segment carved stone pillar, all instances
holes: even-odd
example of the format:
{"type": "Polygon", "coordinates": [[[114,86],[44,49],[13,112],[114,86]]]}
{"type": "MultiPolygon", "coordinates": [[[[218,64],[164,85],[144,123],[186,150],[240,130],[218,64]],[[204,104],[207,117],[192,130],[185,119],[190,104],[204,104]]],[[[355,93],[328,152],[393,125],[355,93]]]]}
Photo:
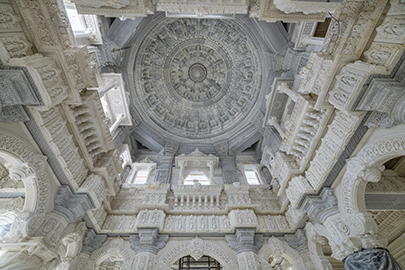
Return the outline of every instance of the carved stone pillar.
{"type": "Polygon", "coordinates": [[[266,184],[271,184],[273,178],[269,170],[266,166],[263,166],[260,171],[260,174],[262,178],[266,184]]]}
{"type": "Polygon", "coordinates": [[[262,246],[263,236],[261,235],[255,235],[255,229],[241,229],[236,229],[235,235],[226,235],[225,237],[230,247],[237,253],[238,264],[240,270],[259,270],[261,269],[257,253],[258,249],[262,246]]]}
{"type": "Polygon", "coordinates": [[[231,150],[230,152],[228,141],[224,141],[219,143],[215,144],[215,148],[217,152],[220,157],[220,161],[222,164],[223,183],[226,184],[231,184],[235,182],[240,182],[238,173],[235,162],[235,154],[234,156],[231,150]]]}
{"type": "Polygon", "coordinates": [[[162,152],[160,152],[158,156],[159,160],[159,164],[157,170],[156,169],[155,181],[163,183],[170,183],[171,179],[172,169],[173,163],[175,159],[174,156],[177,152],[179,147],[179,143],[170,140],[166,140],[165,148],[164,148],[162,152]]]}
{"type": "Polygon", "coordinates": [[[220,156],[220,158],[222,165],[223,178],[224,184],[231,184],[235,182],[240,182],[239,179],[238,171],[237,171],[235,163],[235,156],[220,156]]]}
{"type": "Polygon", "coordinates": [[[159,235],[157,228],[143,229],[138,228],[138,235],[130,235],[130,243],[131,247],[136,253],[134,260],[133,265],[131,269],[134,270],[156,269],[155,265],[156,263],[156,255],[160,249],[164,247],[168,239],[168,235],[159,235]]]}
{"type": "Polygon", "coordinates": [[[168,156],[164,156],[160,157],[158,168],[157,168],[155,177],[155,181],[163,183],[170,183],[171,179],[172,167],[174,160],[174,156],[172,155],[168,156]]]}

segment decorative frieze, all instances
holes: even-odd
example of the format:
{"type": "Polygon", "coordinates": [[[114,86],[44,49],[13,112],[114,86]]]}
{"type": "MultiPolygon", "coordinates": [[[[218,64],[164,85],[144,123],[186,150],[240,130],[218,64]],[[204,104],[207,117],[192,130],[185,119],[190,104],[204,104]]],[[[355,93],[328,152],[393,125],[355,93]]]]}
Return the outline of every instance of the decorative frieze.
{"type": "Polygon", "coordinates": [[[14,58],[22,57],[33,54],[32,53],[32,44],[27,41],[26,37],[22,34],[18,35],[14,34],[10,35],[1,35],[0,38],[0,57],[2,61],[7,62],[9,59],[14,58]]]}
{"type": "Polygon", "coordinates": [[[163,231],[164,224],[165,214],[162,210],[141,210],[138,215],[138,219],[136,225],[137,229],[142,228],[157,228],[160,230],[158,231],[163,231]]]}
{"type": "Polygon", "coordinates": [[[257,219],[256,215],[253,210],[249,209],[244,210],[236,209],[237,210],[232,210],[229,212],[229,216],[231,225],[231,228],[235,229],[236,228],[256,228],[258,225],[257,219]]]}

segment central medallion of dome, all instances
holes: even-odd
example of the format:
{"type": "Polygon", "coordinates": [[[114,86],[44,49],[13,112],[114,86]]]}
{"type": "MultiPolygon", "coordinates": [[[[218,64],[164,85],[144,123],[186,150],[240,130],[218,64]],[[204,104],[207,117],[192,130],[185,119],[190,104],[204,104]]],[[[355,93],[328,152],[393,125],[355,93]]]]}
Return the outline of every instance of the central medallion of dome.
{"type": "Polygon", "coordinates": [[[227,71],[232,70],[232,62],[224,49],[216,42],[205,37],[193,37],[177,44],[168,55],[165,62],[163,74],[165,81],[170,83],[167,86],[170,92],[175,93],[185,100],[194,102],[193,106],[205,106],[213,104],[221,98],[227,92],[230,85],[231,85],[232,73],[227,71]]]}
{"type": "Polygon", "coordinates": [[[194,63],[196,64],[191,65],[188,71],[188,75],[191,80],[196,83],[198,83],[204,81],[207,76],[207,71],[206,67],[202,64],[198,63],[194,63]]]}
{"type": "Polygon", "coordinates": [[[153,122],[165,131],[177,136],[192,139],[198,139],[209,138],[223,134],[236,126],[247,117],[257,100],[261,87],[261,63],[255,38],[248,28],[237,20],[187,19],[161,18],[146,27],[142,33],[141,42],[136,48],[136,53],[134,61],[133,78],[135,89],[135,101],[153,122]]]}

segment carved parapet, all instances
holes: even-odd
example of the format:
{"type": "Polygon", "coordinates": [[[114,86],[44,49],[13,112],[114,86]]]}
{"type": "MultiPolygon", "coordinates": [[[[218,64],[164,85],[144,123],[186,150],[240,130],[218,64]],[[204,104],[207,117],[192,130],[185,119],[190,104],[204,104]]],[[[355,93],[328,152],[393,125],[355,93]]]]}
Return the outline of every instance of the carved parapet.
{"type": "Polygon", "coordinates": [[[355,102],[362,90],[365,82],[371,74],[386,74],[386,68],[382,66],[378,66],[363,62],[359,61],[354,62],[356,63],[346,65],[336,77],[336,82],[331,91],[330,90],[329,102],[333,105],[338,109],[343,111],[350,112],[352,111],[352,108],[355,102]]]}
{"type": "Polygon", "coordinates": [[[283,232],[291,232],[292,230],[290,227],[289,223],[287,220],[285,215],[257,215],[259,226],[256,231],[259,232],[264,233],[268,233],[268,232],[272,233],[283,232]]]}
{"type": "Polygon", "coordinates": [[[301,12],[296,12],[286,13],[277,8],[273,0],[254,0],[251,5],[251,8],[249,16],[255,18],[259,18],[259,20],[264,20],[267,22],[274,22],[278,21],[289,22],[294,23],[302,21],[324,21],[327,14],[326,12],[320,12],[313,14],[308,15],[301,12]]]}
{"type": "Polygon", "coordinates": [[[231,210],[229,213],[230,222],[231,226],[232,229],[239,228],[256,228],[258,227],[258,223],[256,215],[254,211],[250,209],[242,210],[237,209],[235,210],[231,210]]]}
{"type": "Polygon", "coordinates": [[[283,201],[283,199],[277,196],[277,191],[273,189],[270,189],[268,185],[263,186],[258,186],[249,190],[249,196],[251,200],[251,203],[254,208],[256,213],[279,213],[284,211],[285,207],[283,201]]]}
{"type": "Polygon", "coordinates": [[[249,196],[249,185],[241,185],[241,184],[237,182],[231,185],[224,185],[224,192],[227,196],[228,200],[227,205],[228,203],[227,207],[239,207],[242,205],[246,206],[247,205],[251,204],[251,200],[249,196]]]}
{"type": "Polygon", "coordinates": [[[170,184],[165,184],[158,182],[156,182],[152,184],[146,184],[145,187],[145,195],[143,199],[142,203],[144,207],[151,207],[155,208],[157,207],[162,208],[166,208],[167,206],[167,194],[170,188],[170,184]]]}
{"type": "Polygon", "coordinates": [[[305,177],[301,176],[297,176],[297,177],[292,178],[287,189],[286,190],[286,194],[291,203],[294,208],[297,208],[298,204],[299,204],[303,196],[307,194],[316,193],[316,192],[305,177]]]}
{"type": "Polygon", "coordinates": [[[322,139],[322,142],[315,154],[308,168],[305,173],[305,177],[309,182],[314,190],[318,191],[326,179],[332,168],[335,164],[363,118],[364,114],[355,116],[349,115],[343,112],[337,111],[333,118],[332,123],[328,126],[328,130],[322,139]]]}
{"type": "Polygon", "coordinates": [[[320,111],[314,109],[315,100],[306,96],[299,96],[290,119],[286,124],[286,131],[285,136],[280,147],[281,150],[294,157],[294,159],[298,166],[300,171],[303,171],[312,155],[327,124],[332,111],[331,109],[324,109],[320,111]]]}
{"type": "Polygon", "coordinates": [[[153,14],[153,2],[150,0],[115,0],[107,2],[102,0],[90,1],[72,0],[72,2],[76,4],[76,6],[78,13],[83,14],[102,15],[106,17],[119,17],[123,19],[128,19],[126,18],[134,19],[138,17],[145,17],[149,14],[153,14]]]}
{"type": "MultiPolygon", "coordinates": [[[[9,61],[9,64],[13,66],[22,66],[27,68],[37,87],[40,92],[41,97],[45,105],[44,109],[52,107],[60,103],[68,97],[68,88],[67,83],[59,63],[58,63],[53,59],[49,57],[45,57],[39,53],[34,55],[18,58],[14,58],[9,61]]],[[[39,109],[43,109],[40,106],[39,109]]]]}

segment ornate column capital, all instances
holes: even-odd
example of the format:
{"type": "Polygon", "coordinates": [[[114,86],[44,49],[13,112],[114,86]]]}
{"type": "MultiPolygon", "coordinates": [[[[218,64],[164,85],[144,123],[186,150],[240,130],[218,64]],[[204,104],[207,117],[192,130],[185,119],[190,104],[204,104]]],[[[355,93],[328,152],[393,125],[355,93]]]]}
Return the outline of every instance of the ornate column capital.
{"type": "Polygon", "coordinates": [[[252,252],[257,253],[258,249],[262,246],[263,239],[263,235],[256,235],[255,233],[255,229],[244,229],[240,228],[242,229],[236,229],[235,235],[226,235],[225,238],[231,248],[237,253],[248,252],[252,252]]]}
{"type": "Polygon", "coordinates": [[[169,236],[167,235],[160,235],[157,228],[147,228],[143,229],[138,229],[138,235],[130,235],[130,245],[133,250],[137,253],[143,252],[147,252],[152,253],[156,255],[159,251],[161,249],[165,246],[168,240],[169,236]]]}
{"type": "Polygon", "coordinates": [[[99,249],[104,243],[107,239],[107,235],[98,235],[91,229],[86,231],[83,240],[82,253],[87,253],[85,254],[91,255],[92,254],[94,250],[99,249]]]}
{"type": "Polygon", "coordinates": [[[323,224],[329,217],[339,213],[339,210],[337,204],[338,202],[331,188],[324,188],[320,195],[321,196],[316,196],[306,197],[302,205],[301,209],[308,214],[309,218],[319,223],[323,224]]]}

